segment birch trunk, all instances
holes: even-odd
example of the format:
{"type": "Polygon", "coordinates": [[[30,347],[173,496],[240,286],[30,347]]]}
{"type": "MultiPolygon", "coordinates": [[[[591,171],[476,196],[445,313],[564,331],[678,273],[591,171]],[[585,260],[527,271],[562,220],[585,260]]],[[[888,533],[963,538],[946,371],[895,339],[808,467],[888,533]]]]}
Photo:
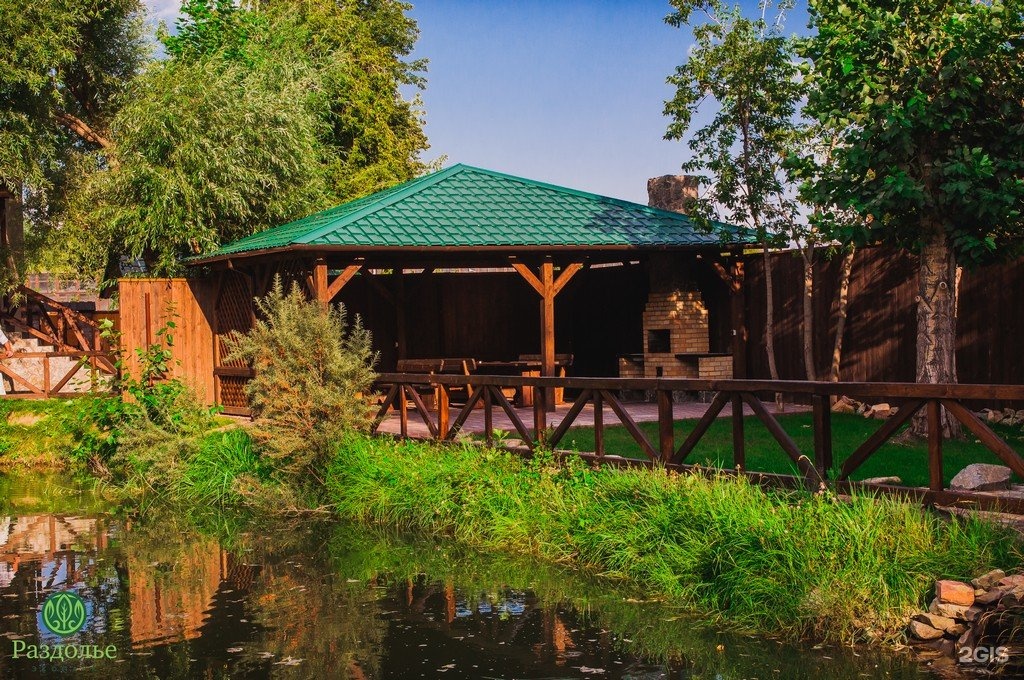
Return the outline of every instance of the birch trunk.
{"type": "MultiPolygon", "coordinates": [[[[957,383],[955,358],[956,346],[956,292],[957,270],[954,253],[943,230],[939,228],[933,231],[936,235],[921,250],[917,315],[916,378],[917,383],[957,383]]],[[[940,409],[942,434],[944,438],[959,438],[963,435],[961,425],[944,409],[940,409]]],[[[927,436],[927,418],[923,411],[915,417],[910,430],[914,436],[927,436]]]]}

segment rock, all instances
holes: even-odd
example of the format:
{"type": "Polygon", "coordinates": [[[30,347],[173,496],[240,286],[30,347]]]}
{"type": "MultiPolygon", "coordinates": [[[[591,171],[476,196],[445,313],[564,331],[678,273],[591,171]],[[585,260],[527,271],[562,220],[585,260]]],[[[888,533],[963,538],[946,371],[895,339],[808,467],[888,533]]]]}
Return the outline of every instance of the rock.
{"type": "Polygon", "coordinates": [[[987,606],[1001,599],[1009,590],[1005,588],[992,588],[983,594],[976,597],[975,602],[978,605],[983,606],[987,606]]]}
{"type": "Polygon", "coordinates": [[[976,589],[988,589],[995,585],[1002,579],[1006,577],[1005,572],[1001,569],[994,569],[972,580],[971,583],[976,589]]]}
{"type": "Polygon", "coordinates": [[[964,634],[967,630],[966,626],[962,624],[955,624],[949,627],[944,630],[945,635],[953,637],[958,638],[964,634]]]}
{"type": "Polygon", "coordinates": [[[972,623],[978,619],[980,615],[986,611],[985,607],[976,605],[971,607],[966,610],[962,618],[969,623],[972,623]]]}
{"type": "Polygon", "coordinates": [[[504,446],[507,448],[520,448],[525,446],[523,440],[515,438],[509,438],[504,441],[504,446]]]}
{"type": "Polygon", "coordinates": [[[913,615],[912,621],[918,621],[939,630],[946,631],[954,627],[957,623],[951,618],[928,613],[921,613],[913,615]]]}
{"type": "Polygon", "coordinates": [[[896,476],[885,476],[881,477],[868,478],[860,481],[865,484],[895,485],[901,485],[902,481],[900,477],[896,476]]]}
{"type": "Polygon", "coordinates": [[[1006,466],[976,463],[967,466],[952,478],[950,486],[952,490],[988,491],[1005,490],[1010,489],[1010,479],[1012,471],[1006,466]]]}
{"type": "Polygon", "coordinates": [[[975,598],[973,587],[960,581],[946,580],[940,580],[935,583],[936,598],[940,603],[947,604],[954,604],[968,607],[974,604],[975,598]]]}
{"type": "Polygon", "coordinates": [[[846,396],[841,396],[833,405],[831,409],[833,413],[852,413],[856,412],[858,403],[846,396]]]}
{"type": "Polygon", "coordinates": [[[936,640],[943,637],[943,631],[935,628],[925,623],[913,619],[908,626],[908,632],[914,639],[927,641],[932,640],[936,640]]]}
{"type": "Polygon", "coordinates": [[[882,403],[869,407],[864,413],[864,418],[887,419],[890,415],[892,410],[890,404],[886,403],[882,403]]]}
{"type": "Polygon", "coordinates": [[[968,607],[954,604],[942,603],[936,598],[931,601],[928,611],[932,614],[953,619],[964,619],[967,611],[968,607]]]}
{"type": "Polygon", "coordinates": [[[1003,418],[1003,413],[999,411],[986,408],[987,409],[983,409],[982,417],[987,421],[991,423],[996,423],[1000,422],[1003,418]]]}
{"type": "Polygon", "coordinates": [[[1007,588],[1013,588],[1024,585],[1024,575],[1020,574],[1006,576],[998,580],[996,586],[1007,588]]]}
{"type": "Polygon", "coordinates": [[[1021,604],[1022,601],[1021,594],[1023,594],[1015,589],[1014,590],[1006,593],[999,600],[998,607],[1001,609],[1017,609],[1021,604]]]}

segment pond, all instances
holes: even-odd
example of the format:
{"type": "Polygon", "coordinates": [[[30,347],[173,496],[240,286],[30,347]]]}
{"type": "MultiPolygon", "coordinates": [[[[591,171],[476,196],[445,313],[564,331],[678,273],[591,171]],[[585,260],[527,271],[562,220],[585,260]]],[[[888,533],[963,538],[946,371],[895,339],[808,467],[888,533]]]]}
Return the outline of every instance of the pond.
{"type": "Polygon", "coordinates": [[[928,668],[903,656],[868,650],[793,644],[721,631],[660,601],[552,566],[468,551],[348,525],[307,519],[283,525],[208,514],[187,519],[151,510],[132,520],[109,510],[96,494],[55,478],[0,478],[0,676],[23,678],[410,678],[798,678],[933,678],[928,668]],[[42,606],[50,594],[70,590],[82,598],[86,619],[81,629],[61,639],[44,626],[42,606]],[[37,658],[56,646],[104,650],[103,658],[37,658]]]}

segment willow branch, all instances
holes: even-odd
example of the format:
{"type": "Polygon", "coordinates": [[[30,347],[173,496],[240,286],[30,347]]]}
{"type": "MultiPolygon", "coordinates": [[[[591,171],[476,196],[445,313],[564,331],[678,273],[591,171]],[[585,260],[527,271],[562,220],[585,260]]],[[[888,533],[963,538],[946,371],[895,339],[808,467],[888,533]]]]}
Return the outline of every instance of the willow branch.
{"type": "Polygon", "coordinates": [[[111,141],[97,132],[85,122],[78,118],[68,113],[61,111],[57,111],[54,115],[57,121],[71,131],[86,141],[96,144],[105,150],[111,149],[113,145],[111,141]]]}

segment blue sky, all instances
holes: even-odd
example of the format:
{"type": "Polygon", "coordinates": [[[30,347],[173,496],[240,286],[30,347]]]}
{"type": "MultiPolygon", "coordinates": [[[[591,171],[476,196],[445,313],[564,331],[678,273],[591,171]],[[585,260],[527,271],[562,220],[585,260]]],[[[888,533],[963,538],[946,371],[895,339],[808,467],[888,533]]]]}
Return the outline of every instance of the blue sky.
{"type": "MultiPolygon", "coordinates": [[[[646,203],[646,178],[677,173],[688,152],[684,143],[663,140],[667,119],[661,114],[664,101],[673,93],[665,78],[685,59],[690,43],[689,30],[669,27],[663,20],[670,10],[667,0],[419,0],[410,13],[419,23],[421,33],[415,56],[429,59],[426,90],[422,93],[431,148],[425,157],[447,156],[449,163],[461,162],[608,195],[646,203]]],[[[154,17],[172,24],[179,4],[178,0],[146,0],[154,17]]]]}

